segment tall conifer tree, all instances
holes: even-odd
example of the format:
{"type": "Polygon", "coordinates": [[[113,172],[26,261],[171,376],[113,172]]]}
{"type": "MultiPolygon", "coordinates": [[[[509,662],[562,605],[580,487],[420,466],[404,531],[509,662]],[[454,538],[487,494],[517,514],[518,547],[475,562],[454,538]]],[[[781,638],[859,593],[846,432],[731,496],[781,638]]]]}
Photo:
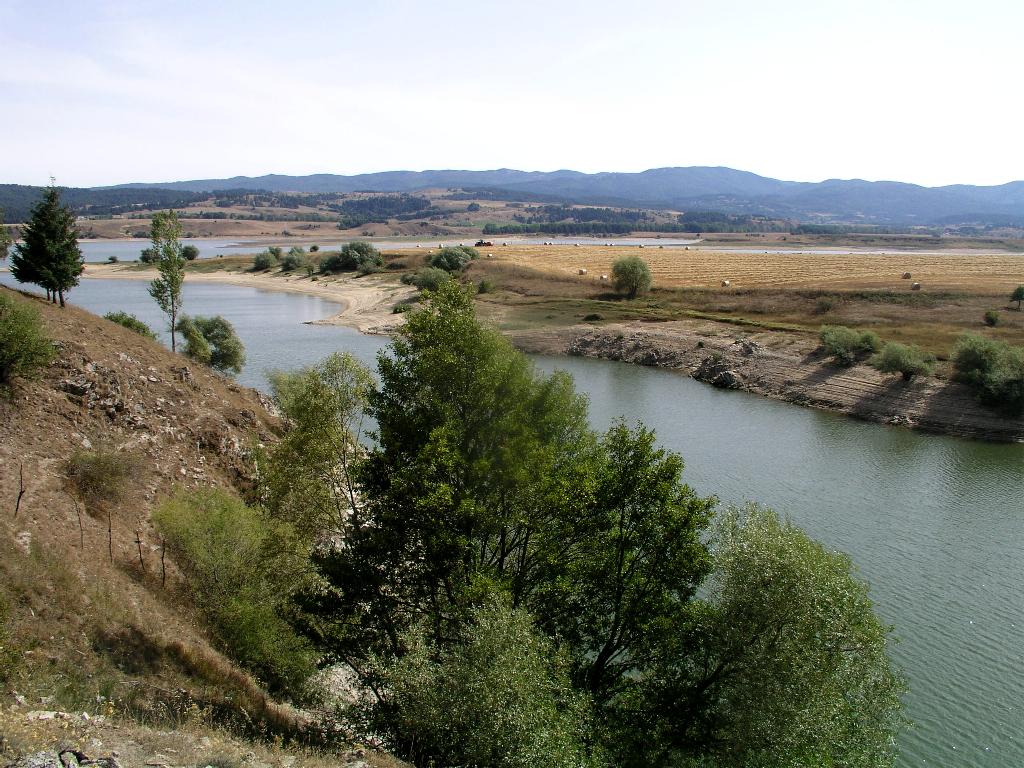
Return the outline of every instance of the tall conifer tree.
{"type": "Polygon", "coordinates": [[[30,220],[22,230],[23,242],[16,247],[11,259],[11,272],[18,281],[34,283],[46,289],[52,301],[59,301],[61,307],[65,306],[65,293],[79,283],[79,277],[84,269],[81,252],[78,245],[74,216],[68,208],[61,205],[59,190],[52,184],[46,191],[42,200],[33,207],[30,220]]]}

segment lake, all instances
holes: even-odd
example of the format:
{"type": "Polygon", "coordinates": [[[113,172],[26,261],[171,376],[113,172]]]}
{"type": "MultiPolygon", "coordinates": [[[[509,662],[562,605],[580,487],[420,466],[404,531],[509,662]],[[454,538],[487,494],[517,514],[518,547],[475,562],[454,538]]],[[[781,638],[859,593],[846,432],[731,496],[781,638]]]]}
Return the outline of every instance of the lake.
{"type": "MultiPolygon", "coordinates": [[[[718,496],[724,504],[758,500],[787,515],[828,546],[848,552],[871,585],[878,612],[895,627],[900,642],[892,648],[893,657],[911,680],[906,710],[917,726],[901,739],[901,765],[1002,767],[1024,763],[1024,449],[1024,445],[983,444],[857,421],[748,394],[717,390],[674,372],[598,360],[536,356],[534,360],[542,370],[567,369],[590,400],[593,426],[603,429],[620,415],[656,427],[660,443],[685,457],[685,479],[698,493],[718,496]]],[[[336,350],[348,350],[369,365],[387,340],[336,327],[302,324],[337,312],[338,305],[318,298],[222,285],[185,283],[185,309],[196,314],[222,314],[234,324],[246,346],[249,362],[239,382],[266,389],[266,371],[311,363],[336,350]]],[[[122,308],[157,328],[163,323],[142,282],[86,280],[69,294],[70,302],[99,313],[122,308]]],[[[12,284],[9,274],[1,274],[0,282],[12,284]]]]}

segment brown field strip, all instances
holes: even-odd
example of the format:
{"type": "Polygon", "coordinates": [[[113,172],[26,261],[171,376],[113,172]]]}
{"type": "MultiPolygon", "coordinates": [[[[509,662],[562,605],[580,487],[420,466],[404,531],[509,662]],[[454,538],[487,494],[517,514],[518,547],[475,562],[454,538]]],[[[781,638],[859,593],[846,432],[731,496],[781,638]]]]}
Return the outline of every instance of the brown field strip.
{"type": "Polygon", "coordinates": [[[600,282],[600,274],[610,275],[613,261],[626,256],[641,256],[650,266],[656,287],[720,288],[722,280],[729,280],[732,288],[781,288],[838,290],[879,289],[910,290],[911,282],[920,282],[923,290],[948,290],[997,295],[1010,292],[1016,285],[1024,284],[1024,254],[843,253],[742,253],[734,251],[647,247],[643,248],[588,246],[497,246],[480,250],[497,262],[526,267],[559,275],[578,277],[581,281],[600,282]],[[912,273],[912,280],[900,279],[903,272],[912,273]],[[580,269],[588,270],[585,276],[577,275],[580,269]]]}

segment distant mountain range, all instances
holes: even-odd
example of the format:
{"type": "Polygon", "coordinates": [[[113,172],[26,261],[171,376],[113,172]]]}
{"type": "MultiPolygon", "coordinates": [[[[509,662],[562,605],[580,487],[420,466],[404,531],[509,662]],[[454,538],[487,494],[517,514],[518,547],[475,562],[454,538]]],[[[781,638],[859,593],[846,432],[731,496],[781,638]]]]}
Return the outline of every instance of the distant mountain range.
{"type": "MultiPolygon", "coordinates": [[[[506,169],[486,171],[445,170],[384,172],[349,176],[326,174],[303,176],[272,175],[143,184],[137,183],[95,188],[62,188],[63,199],[76,211],[97,215],[122,212],[133,207],[175,207],[204,199],[210,192],[229,190],[242,191],[343,193],[354,192],[411,192],[433,188],[464,190],[476,196],[502,200],[605,205],[766,216],[803,223],[869,225],[900,227],[976,226],[1024,228],[1024,180],[996,186],[955,185],[931,188],[900,182],[833,179],[817,183],[784,181],[723,167],[680,167],[653,169],[637,173],[528,172],[506,169]]],[[[41,194],[40,187],[0,184],[0,207],[9,223],[23,221],[41,194]]]]}
{"type": "Polygon", "coordinates": [[[1024,180],[996,186],[955,185],[931,188],[900,182],[832,179],[817,183],[784,181],[723,167],[677,167],[653,169],[636,173],[583,173],[569,170],[530,172],[507,169],[484,171],[443,170],[386,172],[348,176],[328,174],[301,176],[273,175],[146,184],[121,184],[113,189],[152,188],[197,192],[231,189],[265,190],[275,192],[406,192],[439,187],[489,191],[496,197],[554,200],[589,204],[672,208],[682,210],[713,210],[734,213],[759,214],[808,222],[862,223],[905,226],[959,223],[1024,223],[1024,180]]]}

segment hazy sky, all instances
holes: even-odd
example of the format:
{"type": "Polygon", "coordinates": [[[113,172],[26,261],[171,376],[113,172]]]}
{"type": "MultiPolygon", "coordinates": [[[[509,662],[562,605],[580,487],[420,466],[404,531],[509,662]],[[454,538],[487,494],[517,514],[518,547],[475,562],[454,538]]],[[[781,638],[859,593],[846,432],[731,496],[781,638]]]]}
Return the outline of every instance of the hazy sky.
{"type": "Polygon", "coordinates": [[[1024,178],[1024,82],[1020,38],[1024,23],[1024,2],[1016,1],[816,0],[449,1],[275,2],[220,0],[216,2],[67,2],[0,0],[0,182],[79,186],[262,174],[353,173],[401,169],[512,167],[527,170],[635,171],[661,166],[724,165],[784,179],[816,181],[829,178],[893,179],[931,185],[954,183],[994,184],[1024,178]]]}

